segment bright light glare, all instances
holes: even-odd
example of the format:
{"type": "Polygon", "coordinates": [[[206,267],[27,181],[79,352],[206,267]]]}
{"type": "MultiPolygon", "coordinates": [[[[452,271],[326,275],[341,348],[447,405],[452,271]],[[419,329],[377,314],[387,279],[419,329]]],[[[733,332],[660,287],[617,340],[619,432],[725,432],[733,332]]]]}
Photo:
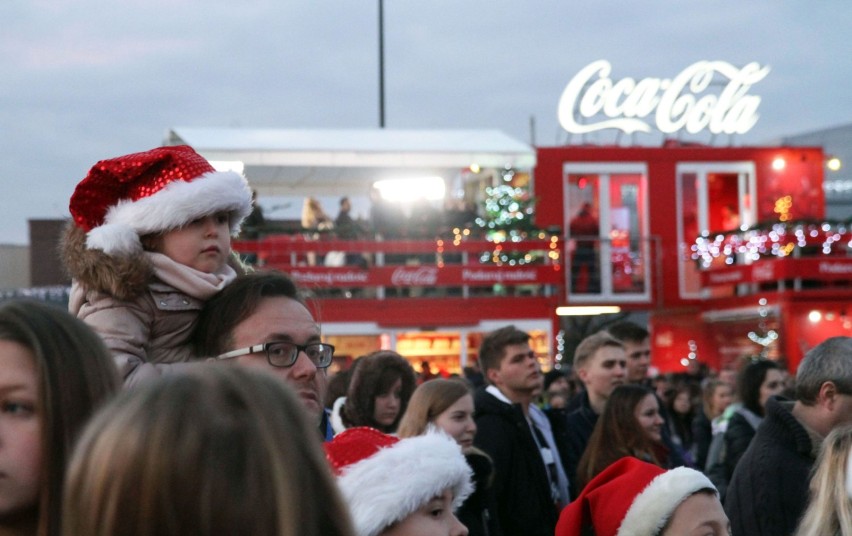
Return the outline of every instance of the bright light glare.
{"type": "Polygon", "coordinates": [[[820,311],[814,310],[813,310],[809,312],[808,317],[809,321],[813,323],[819,322],[822,318],[820,311]]]}
{"type": "Polygon", "coordinates": [[[620,312],[621,308],[618,306],[566,306],[562,307],[557,307],[556,312],[557,316],[585,316],[607,314],[612,314],[620,312]]]}
{"type": "Polygon", "coordinates": [[[216,170],[222,172],[228,171],[232,171],[240,174],[244,173],[245,164],[241,161],[210,161],[211,166],[216,170]]]}
{"type": "Polygon", "coordinates": [[[786,161],[783,159],[785,158],[777,157],[772,161],[771,165],[773,170],[780,171],[786,168],[786,161]]]}
{"type": "Polygon", "coordinates": [[[830,157],[826,164],[829,170],[834,171],[839,171],[842,166],[841,160],[836,157],[830,157]]]}
{"type": "Polygon", "coordinates": [[[445,181],[441,177],[433,176],[431,177],[410,178],[402,179],[391,179],[381,180],[374,183],[374,187],[378,189],[383,199],[393,202],[409,202],[423,199],[432,201],[444,199],[446,188],[445,181]]]}

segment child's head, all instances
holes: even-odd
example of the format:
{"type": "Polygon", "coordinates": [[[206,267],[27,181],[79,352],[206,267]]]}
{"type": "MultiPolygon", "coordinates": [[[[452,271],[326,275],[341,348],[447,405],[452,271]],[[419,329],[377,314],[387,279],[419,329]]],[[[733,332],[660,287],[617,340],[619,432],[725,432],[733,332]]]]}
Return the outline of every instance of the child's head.
{"type": "Polygon", "coordinates": [[[312,536],[352,536],[348,514],[325,460],[316,428],[309,423],[301,405],[289,387],[273,376],[239,367],[208,365],[189,372],[165,377],[124,392],[93,419],[74,452],[69,467],[63,515],[64,528],[67,535],[111,536],[133,526],[133,534],[156,536],[234,534],[312,536]]]}
{"type": "Polygon", "coordinates": [[[168,146],[98,162],[77,186],[70,202],[70,209],[75,225],[86,233],[86,246],[113,256],[127,256],[140,251],[143,247],[164,253],[176,261],[206,272],[216,271],[224,264],[230,252],[230,235],[238,233],[242,220],[251,212],[252,195],[245,178],[238,173],[217,171],[202,157],[188,146],[168,146]]]}
{"type": "Polygon", "coordinates": [[[338,484],[349,507],[358,536],[386,536],[426,534],[448,536],[466,535],[467,531],[451,512],[463,503],[472,490],[471,477],[473,473],[467,464],[458,444],[450,437],[438,432],[402,439],[384,434],[372,428],[357,427],[348,429],[324,445],[327,457],[337,475],[338,484]]]}
{"type": "Polygon", "coordinates": [[[0,487],[0,528],[8,528],[7,523],[17,522],[38,527],[38,534],[57,534],[59,529],[61,495],[65,465],[73,443],[87,420],[97,407],[119,389],[119,378],[115,366],[100,338],[83,323],[57,307],[28,301],[6,303],[0,307],[0,470],[5,476],[5,484],[0,487]]]}
{"type": "Polygon", "coordinates": [[[709,479],[698,471],[684,467],[667,470],[632,457],[623,457],[610,465],[587,485],[576,499],[563,510],[555,532],[556,536],[582,536],[591,528],[596,536],[620,536],[629,534],[639,536],[672,536],[697,533],[718,536],[729,535],[729,524],[715,488],[709,479]]]}

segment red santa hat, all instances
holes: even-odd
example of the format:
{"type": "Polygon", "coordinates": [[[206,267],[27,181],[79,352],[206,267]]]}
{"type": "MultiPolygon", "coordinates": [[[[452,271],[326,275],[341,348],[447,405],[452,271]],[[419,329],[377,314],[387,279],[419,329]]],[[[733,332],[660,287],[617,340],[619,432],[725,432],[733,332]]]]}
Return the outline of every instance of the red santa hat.
{"type": "Polygon", "coordinates": [[[101,161],[94,165],[86,176],[77,186],[70,200],[70,211],[76,225],[87,232],[87,248],[101,250],[108,254],[127,254],[141,250],[140,236],[167,231],[181,227],[201,217],[224,211],[229,213],[231,234],[238,233],[242,221],[252,210],[251,192],[245,178],[236,172],[217,172],[209,162],[188,146],[169,146],[101,161]]]}
{"type": "Polygon", "coordinates": [[[554,536],[581,536],[584,528],[591,526],[596,536],[652,536],[658,534],[668,521],[678,506],[691,495],[702,490],[717,491],[711,481],[701,472],[685,467],[667,470],[632,457],[625,457],[612,464],[590,481],[578,497],[561,512],[554,536]]]}
{"type": "Polygon", "coordinates": [[[326,454],[351,513],[358,536],[376,536],[393,524],[402,520],[448,489],[452,490],[454,497],[453,506],[457,509],[474,489],[471,480],[472,472],[455,440],[441,432],[431,432],[424,435],[402,439],[382,433],[370,427],[354,427],[346,430],[324,445],[326,454]]]}

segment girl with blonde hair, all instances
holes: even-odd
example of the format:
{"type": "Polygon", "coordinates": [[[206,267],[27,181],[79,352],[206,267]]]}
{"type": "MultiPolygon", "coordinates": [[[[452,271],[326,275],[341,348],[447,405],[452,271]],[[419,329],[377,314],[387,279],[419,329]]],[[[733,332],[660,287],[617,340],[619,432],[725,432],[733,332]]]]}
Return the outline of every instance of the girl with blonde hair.
{"type": "Polygon", "coordinates": [[[817,461],[816,470],[810,482],[810,502],[794,536],[852,536],[852,426],[846,426],[832,431],[823,442],[821,451],[817,461]]]}
{"type": "Polygon", "coordinates": [[[492,459],[484,452],[473,446],[473,441],[476,431],[476,425],[473,418],[474,410],[473,398],[469,387],[463,380],[451,379],[434,379],[425,382],[416,388],[408,403],[408,407],[400,422],[398,433],[401,438],[420,436],[435,428],[440,429],[454,439],[461,446],[466,461],[473,471],[474,491],[460,507],[457,513],[459,520],[468,528],[470,536],[486,535],[491,536],[500,534],[495,510],[496,504],[491,486],[493,471],[492,459]]]}
{"type": "Polygon", "coordinates": [[[180,535],[327,536],[352,536],[350,518],[323,456],[322,446],[301,405],[289,387],[275,377],[240,367],[210,366],[163,378],[124,392],[92,421],[76,448],[69,466],[63,510],[63,533],[67,536],[176,536],[180,535]]]}

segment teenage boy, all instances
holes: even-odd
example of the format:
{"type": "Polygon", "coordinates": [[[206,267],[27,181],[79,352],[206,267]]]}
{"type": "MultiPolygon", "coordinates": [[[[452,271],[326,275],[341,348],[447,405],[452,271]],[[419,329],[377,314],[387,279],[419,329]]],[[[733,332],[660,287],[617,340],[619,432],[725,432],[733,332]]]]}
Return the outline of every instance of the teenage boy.
{"type": "Polygon", "coordinates": [[[488,453],[495,465],[493,487],[497,505],[498,521],[503,535],[553,536],[559,511],[569,501],[568,484],[547,419],[540,419],[531,414],[530,407],[536,394],[541,391],[543,378],[537,358],[529,344],[530,335],[512,326],[508,326],[490,333],[483,339],[479,353],[479,361],[489,385],[475,393],[475,401],[477,432],[474,441],[475,446],[488,453]]]}

